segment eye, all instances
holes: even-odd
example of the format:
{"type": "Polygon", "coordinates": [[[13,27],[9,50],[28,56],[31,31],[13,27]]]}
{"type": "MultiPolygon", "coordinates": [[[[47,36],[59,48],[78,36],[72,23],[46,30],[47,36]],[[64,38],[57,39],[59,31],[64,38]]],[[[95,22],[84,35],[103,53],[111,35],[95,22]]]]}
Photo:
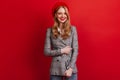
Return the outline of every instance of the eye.
{"type": "Polygon", "coordinates": [[[63,13],[59,12],[56,14],[60,15],[63,13]]]}

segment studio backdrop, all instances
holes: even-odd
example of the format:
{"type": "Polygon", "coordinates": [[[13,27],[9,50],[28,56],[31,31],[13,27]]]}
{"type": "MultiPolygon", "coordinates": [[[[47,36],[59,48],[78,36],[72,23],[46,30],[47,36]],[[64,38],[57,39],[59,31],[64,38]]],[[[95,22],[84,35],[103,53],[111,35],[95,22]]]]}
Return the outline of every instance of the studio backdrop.
{"type": "Polygon", "coordinates": [[[46,32],[47,28],[52,26],[53,24],[53,18],[51,12],[52,6],[58,1],[62,1],[69,5],[70,11],[71,24],[75,26],[76,26],[78,34],[79,44],[79,53],[77,62],[78,70],[78,80],[120,80],[120,5],[119,0],[3,0],[1,1],[0,2],[0,47],[1,45],[0,52],[0,80],[49,80],[49,71],[51,59],[51,57],[46,57],[43,52],[46,32]]]}

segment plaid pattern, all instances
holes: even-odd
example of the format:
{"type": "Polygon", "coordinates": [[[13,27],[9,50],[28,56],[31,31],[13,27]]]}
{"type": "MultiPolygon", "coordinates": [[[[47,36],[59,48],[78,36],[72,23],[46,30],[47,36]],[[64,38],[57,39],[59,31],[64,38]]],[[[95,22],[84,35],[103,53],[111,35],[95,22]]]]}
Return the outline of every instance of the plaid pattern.
{"type": "Polygon", "coordinates": [[[44,47],[44,51],[45,55],[53,57],[52,58],[51,66],[50,70],[50,74],[53,75],[59,75],[64,76],[65,71],[69,68],[71,67],[73,69],[73,73],[76,73],[77,71],[76,65],[76,61],[78,53],[78,37],[76,27],[72,26],[71,31],[71,35],[68,39],[64,40],[60,37],[59,37],[56,39],[53,38],[51,32],[51,28],[48,28],[47,30],[45,43],[44,47]],[[70,46],[72,47],[72,51],[67,55],[65,54],[61,54],[61,49],[65,47],[66,46],[70,46]]]}

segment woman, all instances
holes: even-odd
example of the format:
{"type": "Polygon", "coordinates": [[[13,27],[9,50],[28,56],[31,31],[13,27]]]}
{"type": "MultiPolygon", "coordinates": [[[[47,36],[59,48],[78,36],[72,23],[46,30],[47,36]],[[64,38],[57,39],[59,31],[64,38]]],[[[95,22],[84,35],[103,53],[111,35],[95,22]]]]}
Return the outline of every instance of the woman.
{"type": "Polygon", "coordinates": [[[68,6],[64,3],[62,2],[58,2],[58,4],[57,2],[53,8],[53,14],[52,14],[54,18],[54,25],[52,27],[47,29],[46,38],[44,50],[45,55],[53,57],[52,58],[52,60],[50,72],[50,80],[77,80],[77,72],[76,63],[78,52],[78,40],[77,35],[78,37],[77,32],[75,26],[71,26],[70,21],[69,10],[68,6]]]}

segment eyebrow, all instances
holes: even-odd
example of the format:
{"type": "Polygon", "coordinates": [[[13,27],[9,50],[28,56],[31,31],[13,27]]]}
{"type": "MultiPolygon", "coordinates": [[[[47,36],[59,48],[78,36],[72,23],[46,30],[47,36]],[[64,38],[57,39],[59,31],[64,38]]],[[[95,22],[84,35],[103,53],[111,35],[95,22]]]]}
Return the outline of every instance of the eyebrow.
{"type": "Polygon", "coordinates": [[[59,13],[67,13],[65,12],[56,12],[59,13]]]}

